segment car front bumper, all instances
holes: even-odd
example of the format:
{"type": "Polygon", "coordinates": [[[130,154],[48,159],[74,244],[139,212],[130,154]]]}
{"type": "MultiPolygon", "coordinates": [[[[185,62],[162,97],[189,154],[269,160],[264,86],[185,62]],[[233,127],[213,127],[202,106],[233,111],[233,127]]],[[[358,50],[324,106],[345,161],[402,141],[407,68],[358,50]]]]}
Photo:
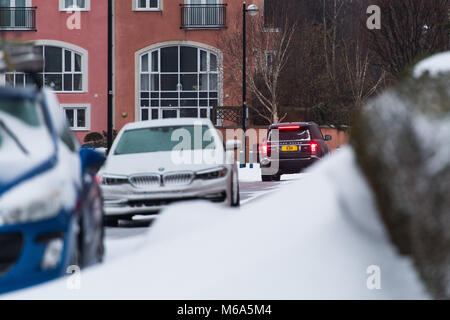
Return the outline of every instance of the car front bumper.
{"type": "Polygon", "coordinates": [[[73,246],[73,238],[74,221],[73,216],[62,210],[57,216],[49,219],[36,222],[13,225],[9,225],[0,227],[0,242],[9,246],[0,246],[0,294],[38,284],[47,281],[52,280],[65,274],[73,246]],[[44,256],[51,250],[56,250],[49,248],[50,244],[56,242],[62,243],[61,249],[53,251],[55,263],[52,267],[43,267],[44,256]]]}
{"type": "Polygon", "coordinates": [[[110,216],[122,216],[140,214],[155,214],[168,205],[175,202],[191,200],[202,199],[218,202],[226,201],[230,172],[225,177],[212,180],[204,180],[198,181],[194,180],[191,184],[177,187],[157,187],[146,190],[135,188],[128,184],[117,186],[112,186],[102,185],[102,189],[104,197],[104,205],[105,215],[110,216]]]}

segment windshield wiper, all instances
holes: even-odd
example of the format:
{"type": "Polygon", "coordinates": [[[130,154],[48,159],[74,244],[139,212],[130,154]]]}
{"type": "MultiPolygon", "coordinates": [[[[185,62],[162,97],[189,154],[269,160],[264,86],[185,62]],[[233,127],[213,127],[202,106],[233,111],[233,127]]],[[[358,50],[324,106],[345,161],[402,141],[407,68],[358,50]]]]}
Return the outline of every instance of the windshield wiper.
{"type": "Polygon", "coordinates": [[[27,149],[25,147],[20,141],[16,135],[12,132],[4,122],[4,121],[0,119],[0,127],[2,127],[5,132],[11,137],[24,154],[28,155],[29,153],[27,149]]]}

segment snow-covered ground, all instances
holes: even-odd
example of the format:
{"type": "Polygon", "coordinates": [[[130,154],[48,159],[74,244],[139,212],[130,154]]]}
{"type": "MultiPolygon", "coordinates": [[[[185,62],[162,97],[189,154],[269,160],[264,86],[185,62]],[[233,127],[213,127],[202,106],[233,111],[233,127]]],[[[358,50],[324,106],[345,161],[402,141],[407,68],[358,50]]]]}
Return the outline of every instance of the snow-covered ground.
{"type": "Polygon", "coordinates": [[[67,278],[2,297],[17,299],[317,299],[420,299],[428,297],[409,259],[399,256],[388,240],[375,208],[371,193],[355,163],[353,149],[347,148],[314,166],[301,180],[282,186],[279,191],[236,210],[201,202],[172,206],[162,214],[145,236],[139,237],[134,250],[105,263],[81,272],[81,290],[68,290],[67,278]],[[367,280],[378,267],[380,271],[380,289],[368,289],[367,280]]]}

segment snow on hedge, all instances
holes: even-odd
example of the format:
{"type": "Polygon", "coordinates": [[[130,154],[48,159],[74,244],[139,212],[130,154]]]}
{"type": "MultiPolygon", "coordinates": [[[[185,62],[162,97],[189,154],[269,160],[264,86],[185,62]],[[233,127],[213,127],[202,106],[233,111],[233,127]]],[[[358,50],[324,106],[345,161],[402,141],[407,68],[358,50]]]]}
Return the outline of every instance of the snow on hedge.
{"type": "Polygon", "coordinates": [[[375,208],[371,192],[356,165],[352,149],[347,148],[314,166],[311,171],[300,180],[286,185],[277,192],[238,210],[233,210],[203,202],[175,205],[166,210],[149,231],[146,239],[138,250],[115,260],[81,272],[81,290],[68,290],[66,278],[6,296],[5,298],[32,299],[314,299],[417,299],[428,298],[410,261],[398,255],[388,240],[375,208]],[[381,288],[371,290],[367,288],[368,271],[373,272],[378,266],[381,271],[381,288]]]}

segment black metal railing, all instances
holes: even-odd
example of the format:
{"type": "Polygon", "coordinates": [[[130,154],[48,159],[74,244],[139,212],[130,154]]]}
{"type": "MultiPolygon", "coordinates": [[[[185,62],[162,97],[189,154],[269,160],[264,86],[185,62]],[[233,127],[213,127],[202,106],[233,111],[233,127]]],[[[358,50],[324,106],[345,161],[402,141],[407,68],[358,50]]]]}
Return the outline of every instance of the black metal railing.
{"type": "Polygon", "coordinates": [[[0,30],[27,30],[36,31],[36,11],[37,7],[0,7],[0,30]]]}
{"type": "Polygon", "coordinates": [[[237,128],[241,127],[243,111],[242,106],[217,106],[212,108],[210,115],[210,119],[215,126],[223,128],[237,128]]]}
{"type": "Polygon", "coordinates": [[[181,29],[210,29],[226,28],[226,12],[227,4],[218,4],[194,5],[180,4],[181,10],[181,29]]]}

